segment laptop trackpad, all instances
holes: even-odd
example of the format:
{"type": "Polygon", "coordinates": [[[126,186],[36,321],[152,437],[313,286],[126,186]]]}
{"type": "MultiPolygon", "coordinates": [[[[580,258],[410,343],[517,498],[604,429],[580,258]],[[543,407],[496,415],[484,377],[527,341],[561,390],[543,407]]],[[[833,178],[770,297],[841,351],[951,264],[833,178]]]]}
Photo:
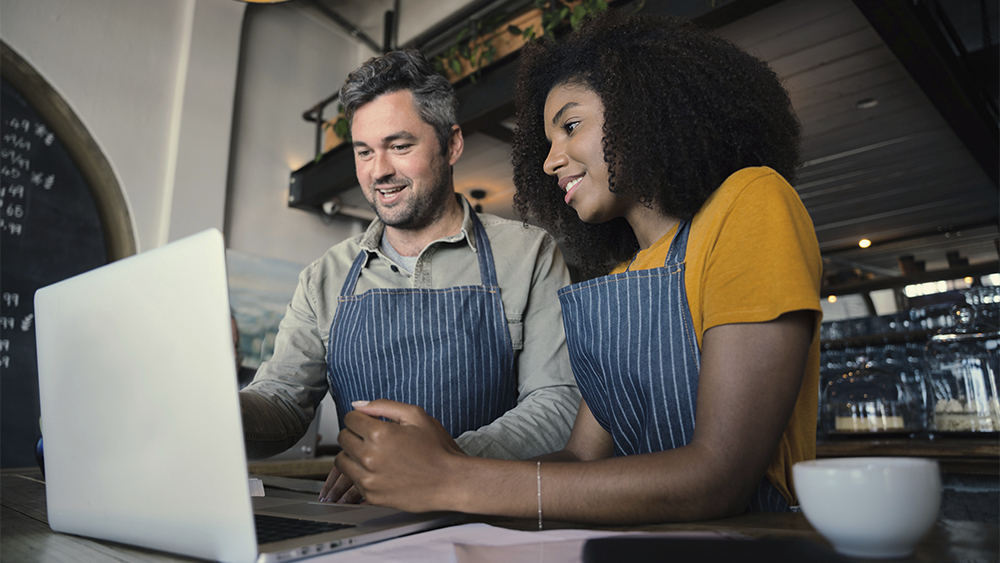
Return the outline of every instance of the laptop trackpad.
{"type": "Polygon", "coordinates": [[[360,523],[397,512],[390,509],[365,505],[352,505],[348,504],[311,502],[298,504],[281,506],[263,509],[265,512],[271,514],[305,518],[313,520],[335,522],[360,523]]]}

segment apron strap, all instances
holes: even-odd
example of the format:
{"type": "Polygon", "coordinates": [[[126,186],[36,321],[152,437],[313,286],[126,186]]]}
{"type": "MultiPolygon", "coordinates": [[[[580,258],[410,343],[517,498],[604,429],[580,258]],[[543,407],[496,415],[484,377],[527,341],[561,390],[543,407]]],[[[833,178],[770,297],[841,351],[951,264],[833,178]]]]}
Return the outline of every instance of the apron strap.
{"type": "Polygon", "coordinates": [[[497,279],[496,270],[490,242],[483,226],[475,211],[470,210],[470,214],[474,227],[477,253],[479,258],[482,285],[489,287],[499,287],[497,279]]]}
{"type": "Polygon", "coordinates": [[[689,233],[690,221],[685,221],[679,224],[677,233],[672,242],[665,259],[664,266],[676,265],[684,262],[686,255],[686,247],[689,233]]]}
{"type": "MultiPolygon", "coordinates": [[[[476,242],[477,256],[480,268],[482,286],[494,288],[499,286],[490,241],[482,224],[476,213],[470,210],[470,214],[474,227],[474,234],[476,242]]],[[[344,297],[353,295],[362,269],[364,268],[369,258],[369,251],[361,250],[348,273],[339,296],[344,297]]]]}
{"type": "Polygon", "coordinates": [[[340,293],[341,297],[353,295],[358,280],[362,269],[366,264],[370,254],[365,250],[361,250],[359,254],[354,261],[346,277],[344,284],[340,293]]]}

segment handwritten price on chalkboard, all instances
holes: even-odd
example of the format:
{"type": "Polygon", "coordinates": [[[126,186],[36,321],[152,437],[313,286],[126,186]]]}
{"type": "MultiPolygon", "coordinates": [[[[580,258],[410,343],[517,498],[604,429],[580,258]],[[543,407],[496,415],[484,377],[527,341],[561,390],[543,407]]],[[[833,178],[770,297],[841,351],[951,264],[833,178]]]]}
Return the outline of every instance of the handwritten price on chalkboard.
{"type": "Polygon", "coordinates": [[[0,186],[0,233],[18,236],[22,235],[28,212],[23,203],[27,195],[27,188],[39,187],[45,190],[50,190],[56,185],[56,175],[32,169],[32,162],[28,156],[34,143],[40,142],[47,146],[51,146],[55,138],[43,123],[39,123],[24,119],[10,118],[3,123],[16,131],[3,134],[0,152],[0,177],[6,180],[5,184],[19,181],[24,183],[19,183],[0,186]]]}
{"type": "Polygon", "coordinates": [[[32,329],[33,321],[33,314],[28,314],[18,323],[14,317],[0,317],[0,329],[13,329],[18,327],[20,323],[20,330],[23,332],[27,332],[32,329]]]}
{"type": "MultiPolygon", "coordinates": [[[[14,316],[0,316],[0,329],[6,330],[19,328],[23,333],[31,330],[33,323],[33,313],[29,313],[23,317],[19,324],[14,316]]],[[[20,304],[20,293],[4,292],[1,299],[6,308],[17,308],[20,304]]],[[[4,351],[9,351],[9,340],[3,340],[0,346],[4,351]]]]}
{"type": "MultiPolygon", "coordinates": [[[[18,132],[23,132],[27,133],[33,129],[35,137],[41,138],[43,143],[50,147],[55,138],[53,134],[48,130],[44,123],[36,123],[33,125],[29,120],[25,119],[11,118],[6,123],[18,132]]],[[[7,143],[7,137],[12,135],[5,135],[4,140],[7,143]]],[[[30,147],[30,142],[28,146],[30,147]]]]}

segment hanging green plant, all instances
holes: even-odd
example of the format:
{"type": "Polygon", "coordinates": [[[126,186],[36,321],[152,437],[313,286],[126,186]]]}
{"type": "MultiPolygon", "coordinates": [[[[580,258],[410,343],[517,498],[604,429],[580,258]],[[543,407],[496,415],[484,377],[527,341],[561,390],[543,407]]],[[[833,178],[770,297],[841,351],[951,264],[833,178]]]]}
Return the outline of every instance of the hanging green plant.
{"type": "MultiPolygon", "coordinates": [[[[534,9],[512,20],[506,12],[497,13],[472,22],[455,36],[454,43],[431,61],[439,72],[454,81],[467,75],[474,84],[483,68],[492,63],[495,59],[521,47],[524,43],[544,37],[553,37],[557,30],[567,25],[575,30],[586,18],[606,10],[609,4],[604,0],[534,0],[534,9]]],[[[642,9],[645,0],[642,0],[636,10],[642,9]]]]}
{"type": "Polygon", "coordinates": [[[327,137],[324,150],[317,154],[316,159],[317,163],[323,155],[324,151],[329,150],[333,147],[345,142],[351,142],[350,127],[344,112],[343,104],[338,104],[338,114],[336,118],[328,120],[323,123],[323,130],[327,137]],[[329,138],[331,133],[334,138],[329,138]]]}
{"type": "Polygon", "coordinates": [[[509,20],[509,14],[505,12],[499,12],[482,19],[470,22],[469,26],[459,31],[450,47],[431,60],[437,71],[445,76],[460,77],[471,74],[470,78],[474,83],[478,76],[478,70],[492,63],[498,55],[498,42],[507,31],[500,29],[503,22],[509,20]]]}

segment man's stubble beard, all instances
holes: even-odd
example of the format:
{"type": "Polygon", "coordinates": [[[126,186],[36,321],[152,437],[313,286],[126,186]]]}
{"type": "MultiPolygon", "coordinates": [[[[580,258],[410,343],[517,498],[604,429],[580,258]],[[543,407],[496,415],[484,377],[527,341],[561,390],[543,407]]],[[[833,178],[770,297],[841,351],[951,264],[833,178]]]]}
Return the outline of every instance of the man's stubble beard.
{"type": "MultiPolygon", "coordinates": [[[[384,208],[376,203],[373,207],[378,217],[383,224],[401,230],[417,230],[422,229],[433,224],[442,217],[447,207],[447,197],[454,197],[454,190],[451,167],[440,157],[437,168],[438,173],[433,180],[433,189],[414,195],[390,208],[384,208]]],[[[378,202],[377,194],[373,192],[373,201],[378,202]]],[[[408,190],[414,185],[411,180],[408,190]]],[[[375,189],[380,185],[376,182],[375,189]]]]}

